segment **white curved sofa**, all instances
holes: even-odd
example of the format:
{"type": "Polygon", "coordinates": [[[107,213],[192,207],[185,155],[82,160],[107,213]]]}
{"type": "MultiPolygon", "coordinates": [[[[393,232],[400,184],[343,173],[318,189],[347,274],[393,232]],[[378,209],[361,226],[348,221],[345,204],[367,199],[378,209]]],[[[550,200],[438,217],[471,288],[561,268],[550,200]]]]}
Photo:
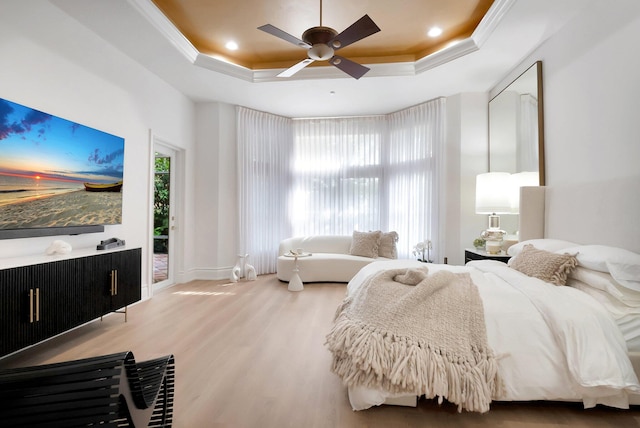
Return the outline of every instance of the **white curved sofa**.
{"type": "Polygon", "coordinates": [[[301,248],[304,253],[311,253],[311,257],[298,257],[299,276],[303,282],[349,282],[361,268],[374,261],[391,259],[383,257],[372,258],[350,254],[353,236],[337,235],[322,235],[324,236],[292,237],[280,242],[277,264],[277,278],[282,281],[288,282],[292,275],[295,263],[294,257],[290,257],[283,255],[301,248]]]}

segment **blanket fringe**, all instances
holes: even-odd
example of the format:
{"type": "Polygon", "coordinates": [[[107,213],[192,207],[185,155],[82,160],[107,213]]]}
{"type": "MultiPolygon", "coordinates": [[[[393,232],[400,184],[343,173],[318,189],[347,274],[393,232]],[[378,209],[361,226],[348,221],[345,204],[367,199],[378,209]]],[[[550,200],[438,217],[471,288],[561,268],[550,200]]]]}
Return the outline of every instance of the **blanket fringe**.
{"type": "Polygon", "coordinates": [[[501,392],[496,359],[490,350],[474,349],[473,353],[476,361],[469,361],[432,348],[427,344],[409,338],[392,335],[378,329],[369,327],[349,319],[343,310],[351,303],[347,298],[338,309],[333,327],[326,339],[326,344],[333,355],[331,371],[338,375],[346,386],[362,386],[374,388],[382,388],[392,393],[403,393],[415,395],[424,395],[428,398],[443,398],[458,405],[459,413],[464,409],[483,413],[489,410],[491,399],[501,392]]]}

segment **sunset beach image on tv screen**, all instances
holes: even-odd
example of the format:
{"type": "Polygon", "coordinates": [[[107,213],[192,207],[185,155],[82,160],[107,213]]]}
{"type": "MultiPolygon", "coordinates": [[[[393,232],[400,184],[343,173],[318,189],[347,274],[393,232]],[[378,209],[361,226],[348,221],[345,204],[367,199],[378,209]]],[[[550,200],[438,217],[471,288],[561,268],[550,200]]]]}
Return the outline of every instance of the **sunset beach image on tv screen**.
{"type": "Polygon", "coordinates": [[[120,224],[122,220],[122,204],[124,145],[123,138],[0,98],[0,229],[17,229],[120,224]]]}

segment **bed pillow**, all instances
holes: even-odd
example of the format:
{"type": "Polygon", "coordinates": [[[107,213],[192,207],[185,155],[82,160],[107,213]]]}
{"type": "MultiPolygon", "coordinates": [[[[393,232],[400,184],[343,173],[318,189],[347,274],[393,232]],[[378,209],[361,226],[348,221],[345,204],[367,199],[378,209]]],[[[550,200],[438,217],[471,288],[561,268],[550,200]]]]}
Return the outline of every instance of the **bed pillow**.
{"type": "Polygon", "coordinates": [[[381,235],[381,231],[365,232],[353,231],[352,240],[350,250],[351,255],[373,258],[377,258],[381,235]]]}
{"type": "Polygon", "coordinates": [[[514,257],[518,255],[522,250],[525,245],[532,244],[535,248],[551,252],[555,252],[567,248],[577,246],[578,244],[571,242],[562,240],[554,239],[548,239],[533,239],[520,242],[514,244],[508,248],[507,252],[510,256],[514,257]]]}
{"type": "Polygon", "coordinates": [[[620,248],[602,245],[581,245],[562,250],[571,253],[577,253],[578,264],[583,267],[602,272],[609,273],[620,285],[640,292],[640,254],[639,254],[620,248]]]}
{"type": "Polygon", "coordinates": [[[397,259],[397,248],[396,243],[399,239],[397,232],[393,231],[392,232],[382,233],[381,232],[379,245],[378,250],[378,257],[381,257],[393,259],[397,259]]]}
{"type": "Polygon", "coordinates": [[[577,266],[577,262],[576,257],[570,254],[559,254],[535,248],[531,243],[523,246],[522,250],[516,257],[512,259],[511,268],[519,271],[529,276],[537,278],[556,285],[565,285],[568,273],[577,266]]]}
{"type": "Polygon", "coordinates": [[[607,293],[614,298],[630,306],[640,307],[640,292],[625,287],[621,285],[608,273],[598,271],[579,266],[569,274],[569,278],[580,281],[592,287],[607,293]]]}
{"type": "Polygon", "coordinates": [[[610,314],[623,335],[629,351],[640,351],[640,307],[629,306],[623,302],[618,300],[608,293],[582,281],[574,278],[567,278],[567,285],[580,290],[588,294],[602,305],[610,314]]]}

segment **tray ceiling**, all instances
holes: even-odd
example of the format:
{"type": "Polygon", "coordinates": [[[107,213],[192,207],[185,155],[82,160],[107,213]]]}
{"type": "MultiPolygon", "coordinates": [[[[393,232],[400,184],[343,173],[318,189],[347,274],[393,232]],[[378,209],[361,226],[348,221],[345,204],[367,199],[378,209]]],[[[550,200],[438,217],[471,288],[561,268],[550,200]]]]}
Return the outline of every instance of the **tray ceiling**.
{"type": "MultiPolygon", "coordinates": [[[[201,54],[253,70],[289,67],[306,57],[305,50],[258,30],[260,25],[271,24],[299,38],[306,29],[320,25],[320,0],[244,0],[240,2],[231,0],[219,0],[207,2],[200,0],[152,0],[157,7],[201,54]],[[229,50],[225,45],[231,41],[235,42],[239,48],[235,51],[229,50]]],[[[382,30],[341,50],[341,55],[364,64],[404,63],[417,61],[456,42],[469,38],[492,5],[494,0],[405,0],[391,2],[387,0],[353,1],[323,0],[322,5],[322,25],[330,27],[340,32],[367,13],[382,30]],[[432,38],[426,34],[433,27],[442,28],[442,34],[432,38]]]]}

